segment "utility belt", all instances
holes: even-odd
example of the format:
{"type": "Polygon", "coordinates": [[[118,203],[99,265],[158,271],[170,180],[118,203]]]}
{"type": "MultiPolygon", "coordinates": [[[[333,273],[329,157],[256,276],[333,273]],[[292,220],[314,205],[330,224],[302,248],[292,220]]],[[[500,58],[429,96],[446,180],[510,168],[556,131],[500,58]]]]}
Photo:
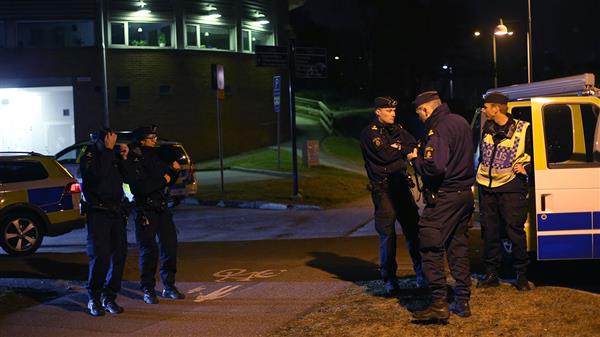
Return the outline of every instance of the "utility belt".
{"type": "Polygon", "coordinates": [[[448,194],[461,193],[466,191],[470,191],[470,189],[450,190],[442,190],[444,189],[437,190],[433,190],[426,188],[424,188],[423,193],[424,200],[427,205],[430,206],[435,206],[440,196],[448,194]]]}
{"type": "Polygon", "coordinates": [[[140,211],[144,211],[148,212],[149,211],[161,213],[168,209],[168,202],[167,198],[161,195],[161,198],[152,197],[148,196],[140,200],[136,200],[136,210],[140,211]]]}
{"type": "Polygon", "coordinates": [[[114,215],[122,216],[123,218],[127,219],[131,210],[131,206],[130,202],[125,199],[121,202],[116,203],[114,202],[106,203],[108,202],[97,202],[91,203],[81,199],[80,206],[80,211],[81,215],[85,215],[92,211],[104,212],[113,214],[114,215]]]}
{"type": "Polygon", "coordinates": [[[381,190],[389,190],[390,186],[397,184],[406,184],[410,189],[416,186],[411,175],[409,174],[402,177],[398,177],[390,178],[386,177],[379,180],[371,180],[367,185],[367,190],[372,191],[370,192],[381,190]]]}

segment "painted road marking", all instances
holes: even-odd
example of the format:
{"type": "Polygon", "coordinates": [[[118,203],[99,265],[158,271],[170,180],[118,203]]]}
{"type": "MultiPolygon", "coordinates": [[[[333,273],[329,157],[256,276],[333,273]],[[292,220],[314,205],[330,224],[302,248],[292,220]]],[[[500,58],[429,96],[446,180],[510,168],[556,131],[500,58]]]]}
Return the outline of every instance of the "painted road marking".
{"type": "Polygon", "coordinates": [[[252,272],[248,272],[247,269],[226,269],[213,274],[216,282],[236,281],[243,282],[249,282],[255,279],[265,279],[275,277],[287,271],[283,269],[269,269],[261,271],[252,272]]]}

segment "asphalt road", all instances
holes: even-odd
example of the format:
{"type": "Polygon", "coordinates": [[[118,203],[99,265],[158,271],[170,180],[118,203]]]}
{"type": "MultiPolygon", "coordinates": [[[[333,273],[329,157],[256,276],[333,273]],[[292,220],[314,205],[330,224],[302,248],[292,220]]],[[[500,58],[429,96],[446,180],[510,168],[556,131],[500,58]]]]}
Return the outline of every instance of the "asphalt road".
{"type": "MultiPolygon", "coordinates": [[[[313,310],[326,298],[334,296],[355,281],[377,279],[378,241],[372,229],[371,210],[367,202],[353,208],[321,211],[277,211],[184,207],[176,211],[175,220],[178,225],[180,238],[177,280],[180,289],[189,295],[184,301],[163,300],[156,306],[143,304],[138,286],[137,248],[131,243],[124,277],[126,281],[119,302],[127,308],[123,315],[93,318],[85,314],[86,294],[82,286],[87,274],[87,257],[85,253],[85,230],[46,241],[42,250],[33,256],[18,258],[0,255],[1,282],[16,286],[43,281],[44,287],[60,289],[56,293],[67,294],[54,300],[0,317],[0,336],[174,336],[263,336],[308,310],[313,310]]],[[[583,262],[533,264],[531,274],[532,281],[539,285],[557,285],[600,293],[596,262],[583,262]]],[[[481,272],[481,243],[478,227],[471,230],[471,252],[473,272],[481,272]]],[[[399,275],[412,280],[411,266],[401,236],[398,249],[399,275]]]]}

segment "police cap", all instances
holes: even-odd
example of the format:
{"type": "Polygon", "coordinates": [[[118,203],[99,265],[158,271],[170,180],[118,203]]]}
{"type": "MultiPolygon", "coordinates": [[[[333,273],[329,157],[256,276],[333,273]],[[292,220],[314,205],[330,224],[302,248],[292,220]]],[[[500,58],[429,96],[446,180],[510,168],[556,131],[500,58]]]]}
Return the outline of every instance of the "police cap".
{"type": "Polygon", "coordinates": [[[374,100],[374,107],[375,109],[384,108],[395,108],[397,105],[397,101],[392,98],[389,96],[382,96],[380,97],[376,97],[374,100]]]}
{"type": "Polygon", "coordinates": [[[414,99],[413,103],[415,107],[419,107],[421,105],[429,102],[434,100],[438,100],[440,99],[439,95],[437,91],[426,91],[416,96],[415,101],[414,99]]]}
{"type": "Polygon", "coordinates": [[[505,105],[507,104],[509,100],[507,96],[499,92],[493,92],[487,95],[486,95],[484,99],[484,103],[489,103],[505,105]]]}
{"type": "Polygon", "coordinates": [[[142,126],[137,128],[132,131],[132,136],[133,136],[135,140],[140,141],[153,134],[157,135],[158,131],[158,127],[156,125],[152,125],[150,126],[142,126]]]}

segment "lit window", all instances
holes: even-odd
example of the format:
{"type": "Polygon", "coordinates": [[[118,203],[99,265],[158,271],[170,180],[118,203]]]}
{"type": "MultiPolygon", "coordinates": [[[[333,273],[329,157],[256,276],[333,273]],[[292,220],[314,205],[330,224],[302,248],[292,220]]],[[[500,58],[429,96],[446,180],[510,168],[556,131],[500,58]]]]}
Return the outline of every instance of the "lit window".
{"type": "Polygon", "coordinates": [[[128,22],[128,28],[129,46],[143,46],[166,47],[171,47],[171,23],[140,23],[128,22]]]}
{"type": "Polygon", "coordinates": [[[145,47],[164,47],[168,48],[172,46],[172,27],[171,23],[165,22],[148,23],[142,22],[111,22],[109,26],[110,45],[118,46],[145,47]]]}
{"type": "Polygon", "coordinates": [[[272,32],[252,30],[248,29],[244,29],[242,32],[242,41],[243,51],[248,52],[255,52],[256,45],[274,45],[274,40],[272,32]]]}
{"type": "Polygon", "coordinates": [[[59,48],[82,47],[94,46],[95,42],[93,21],[83,21],[81,22],[21,22],[17,23],[17,46],[27,48],[59,48]]]}
{"type": "Polygon", "coordinates": [[[186,45],[190,47],[198,47],[198,35],[199,29],[198,25],[197,25],[190,24],[186,25],[186,45]]]}
{"type": "Polygon", "coordinates": [[[235,30],[233,27],[226,25],[215,25],[200,23],[202,24],[186,24],[186,46],[193,48],[201,48],[225,50],[235,50],[235,30]]]}

